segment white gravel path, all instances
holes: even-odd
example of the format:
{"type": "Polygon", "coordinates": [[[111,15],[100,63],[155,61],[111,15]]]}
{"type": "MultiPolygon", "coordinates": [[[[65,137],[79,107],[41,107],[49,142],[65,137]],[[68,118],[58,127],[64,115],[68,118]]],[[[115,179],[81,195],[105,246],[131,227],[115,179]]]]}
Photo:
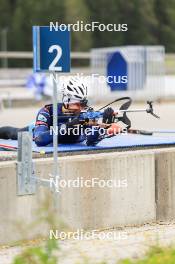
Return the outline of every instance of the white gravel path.
{"type": "MultiPolygon", "coordinates": [[[[127,227],[119,230],[115,229],[116,230],[101,231],[99,234],[103,232],[113,232],[118,238],[120,234],[123,239],[110,240],[106,239],[102,240],[103,239],[75,240],[72,239],[66,240],[59,241],[60,249],[58,253],[61,264],[80,264],[87,259],[90,262],[86,262],[86,264],[94,264],[100,261],[105,261],[109,264],[116,264],[117,260],[130,257],[135,258],[142,256],[146,251],[150,245],[169,245],[175,243],[175,223],[160,223],[158,224],[147,224],[143,226],[139,227],[127,227]]],[[[27,247],[25,246],[19,247],[0,247],[0,264],[13,264],[13,258],[23,250],[27,247]]]]}

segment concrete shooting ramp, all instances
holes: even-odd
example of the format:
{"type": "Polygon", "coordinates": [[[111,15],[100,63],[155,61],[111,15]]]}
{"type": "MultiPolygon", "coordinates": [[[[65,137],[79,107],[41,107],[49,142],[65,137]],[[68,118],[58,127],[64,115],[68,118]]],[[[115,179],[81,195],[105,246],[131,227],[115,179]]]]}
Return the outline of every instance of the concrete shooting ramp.
{"type": "MultiPolygon", "coordinates": [[[[169,220],[175,218],[175,184],[174,180],[175,166],[173,161],[175,157],[175,148],[163,148],[161,149],[154,149],[119,152],[92,154],[85,155],[85,151],[82,155],[66,156],[59,157],[59,171],[61,176],[61,180],[70,181],[75,180],[78,178],[83,181],[96,179],[104,181],[111,180],[118,184],[112,187],[106,186],[101,187],[96,185],[93,187],[79,186],[61,187],[61,194],[57,194],[56,201],[58,207],[54,212],[55,216],[62,219],[72,230],[82,229],[96,229],[117,227],[125,226],[140,225],[161,220],[169,220]]],[[[34,222],[38,217],[37,209],[42,207],[41,198],[49,199],[48,193],[48,189],[44,187],[40,187],[35,194],[18,196],[17,193],[17,166],[16,161],[0,161],[0,235],[0,244],[4,244],[18,240],[22,238],[27,239],[37,237],[40,235],[49,237],[49,227],[39,222],[38,228],[25,228],[25,226],[34,222]]],[[[43,158],[34,160],[36,171],[36,175],[42,178],[49,179],[52,168],[53,162],[52,158],[43,158]]]]}
{"type": "MultiPolygon", "coordinates": [[[[112,180],[117,183],[117,187],[78,187],[62,188],[61,194],[57,196],[58,211],[55,213],[62,217],[64,222],[74,229],[81,228],[85,229],[104,228],[116,226],[141,224],[155,220],[156,216],[155,205],[154,154],[149,151],[134,151],[136,152],[118,153],[108,153],[84,155],[77,155],[68,157],[60,157],[59,162],[61,179],[67,180],[74,180],[78,178],[83,178],[83,180],[92,180],[93,178],[101,180],[112,180]]],[[[15,231],[15,222],[30,223],[36,219],[36,209],[41,206],[40,202],[41,192],[48,196],[46,188],[40,187],[35,195],[31,195],[17,196],[16,161],[0,162],[0,201],[1,205],[0,216],[0,243],[6,243],[20,238],[19,232],[15,231]]],[[[49,175],[52,171],[52,158],[35,160],[36,174],[42,178],[49,178],[49,175]]],[[[41,224],[37,233],[48,234],[41,224]]],[[[30,232],[29,238],[37,235],[30,232]]]]}

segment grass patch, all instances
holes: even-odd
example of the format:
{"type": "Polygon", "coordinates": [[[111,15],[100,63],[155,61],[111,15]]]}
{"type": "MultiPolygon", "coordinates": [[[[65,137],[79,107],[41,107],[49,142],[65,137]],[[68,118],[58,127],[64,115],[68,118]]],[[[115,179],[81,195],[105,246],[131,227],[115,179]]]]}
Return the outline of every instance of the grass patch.
{"type": "Polygon", "coordinates": [[[126,259],[119,262],[119,264],[175,264],[175,248],[173,247],[163,247],[155,246],[150,249],[149,250],[147,254],[142,259],[134,260],[126,259]]]}

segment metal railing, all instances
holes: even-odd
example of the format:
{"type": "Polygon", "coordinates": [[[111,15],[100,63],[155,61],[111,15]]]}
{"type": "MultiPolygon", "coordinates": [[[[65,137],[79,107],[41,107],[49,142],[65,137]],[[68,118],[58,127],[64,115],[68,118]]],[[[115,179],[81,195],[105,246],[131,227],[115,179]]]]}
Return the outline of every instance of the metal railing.
{"type": "MultiPolygon", "coordinates": [[[[11,51],[3,52],[1,50],[0,55],[0,59],[33,59],[33,52],[18,52],[14,51],[16,52],[11,51]]],[[[71,59],[90,59],[90,52],[71,52],[71,59]]]]}

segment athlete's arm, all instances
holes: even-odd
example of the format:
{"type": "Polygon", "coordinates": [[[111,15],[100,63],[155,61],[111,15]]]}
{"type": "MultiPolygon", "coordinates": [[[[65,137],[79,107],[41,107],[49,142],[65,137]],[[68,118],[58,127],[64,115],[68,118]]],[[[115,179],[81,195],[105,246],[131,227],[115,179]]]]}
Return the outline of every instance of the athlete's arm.
{"type": "MultiPolygon", "coordinates": [[[[45,146],[53,142],[53,128],[51,131],[52,124],[53,126],[52,118],[50,114],[50,112],[47,107],[43,107],[39,112],[37,116],[34,131],[34,140],[37,146],[45,146]]],[[[65,128],[63,129],[67,129],[74,126],[76,123],[77,125],[77,120],[73,120],[73,122],[66,122],[65,124],[65,128]]],[[[60,132],[62,128],[63,130],[62,125],[64,125],[60,123],[59,125],[58,123],[58,129],[57,134],[58,132],[58,137],[62,135],[61,134],[60,132]]]]}
{"type": "Polygon", "coordinates": [[[52,142],[53,137],[50,132],[51,118],[49,111],[46,107],[43,107],[39,112],[37,116],[34,131],[34,140],[37,146],[43,146],[47,145],[52,142]]]}

